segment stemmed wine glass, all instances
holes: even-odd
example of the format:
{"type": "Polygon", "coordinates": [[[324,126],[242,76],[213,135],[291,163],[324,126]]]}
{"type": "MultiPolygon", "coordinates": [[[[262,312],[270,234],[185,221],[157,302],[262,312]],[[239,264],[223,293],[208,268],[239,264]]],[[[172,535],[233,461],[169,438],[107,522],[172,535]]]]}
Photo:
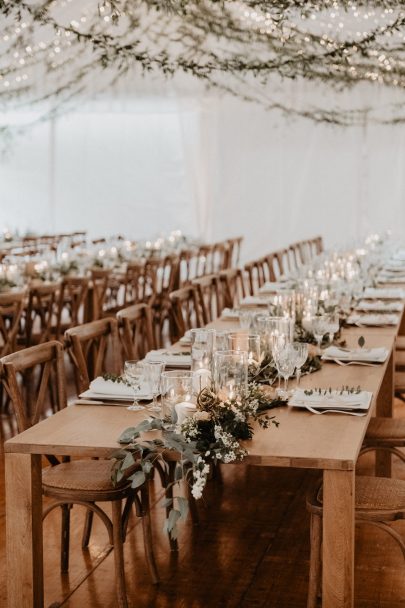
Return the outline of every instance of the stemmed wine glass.
{"type": "Polygon", "coordinates": [[[297,383],[297,389],[300,385],[301,369],[306,361],[308,357],[308,344],[300,342],[292,342],[292,347],[295,353],[296,357],[296,363],[295,363],[297,383]]]}
{"type": "Polygon", "coordinates": [[[126,409],[134,411],[139,411],[145,409],[145,407],[139,403],[136,397],[138,391],[139,391],[142,381],[144,378],[144,364],[136,360],[127,360],[124,364],[124,379],[134,392],[134,400],[132,404],[126,409]]]}
{"type": "Polygon", "coordinates": [[[325,334],[328,333],[328,319],[327,315],[315,315],[311,320],[312,328],[312,332],[317,342],[318,349],[320,350],[321,346],[322,340],[325,334]]]}
{"type": "Polygon", "coordinates": [[[157,396],[159,393],[160,387],[161,375],[165,368],[165,363],[158,361],[149,361],[144,364],[145,370],[145,379],[149,386],[150,390],[152,394],[153,400],[152,404],[148,408],[149,410],[157,412],[161,412],[161,407],[157,400],[157,396]]]}
{"type": "Polygon", "coordinates": [[[276,357],[275,361],[279,375],[283,377],[284,381],[284,391],[278,390],[279,395],[285,398],[289,397],[288,392],[288,380],[292,375],[296,366],[297,357],[295,351],[290,343],[283,348],[278,351],[276,357]]]}
{"type": "Polygon", "coordinates": [[[335,332],[336,334],[339,330],[340,325],[339,322],[339,314],[338,312],[334,312],[328,315],[328,327],[329,339],[330,343],[332,343],[334,338],[335,332]]]}

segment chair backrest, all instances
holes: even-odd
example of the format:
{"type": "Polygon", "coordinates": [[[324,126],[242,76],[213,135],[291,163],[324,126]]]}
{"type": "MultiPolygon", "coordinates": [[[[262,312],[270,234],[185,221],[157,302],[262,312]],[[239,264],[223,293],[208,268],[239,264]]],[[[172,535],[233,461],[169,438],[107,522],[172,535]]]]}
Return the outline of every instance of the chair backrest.
{"type": "Polygon", "coordinates": [[[259,259],[246,264],[244,268],[248,275],[249,287],[250,291],[250,295],[254,295],[260,287],[262,287],[266,280],[264,265],[264,259],[259,259]]]}
{"type": "Polygon", "coordinates": [[[243,237],[241,236],[227,240],[228,247],[227,256],[227,268],[233,268],[239,266],[240,258],[241,246],[243,241],[243,237]]]}
{"type": "Polygon", "coordinates": [[[59,313],[59,295],[61,288],[60,283],[51,283],[49,284],[39,284],[30,288],[29,292],[28,303],[25,321],[26,345],[29,346],[48,341],[57,333],[57,329],[59,313]]]}
{"type": "Polygon", "coordinates": [[[111,271],[107,269],[97,268],[93,268],[91,271],[91,280],[93,292],[93,303],[92,320],[96,320],[102,318],[104,309],[111,271]]]}
{"type": "Polygon", "coordinates": [[[219,277],[217,274],[212,274],[192,280],[192,285],[196,287],[199,306],[199,310],[201,311],[203,324],[205,325],[213,321],[220,316],[223,306],[220,296],[219,277]]]}
{"type": "Polygon", "coordinates": [[[224,270],[219,273],[221,297],[223,307],[233,308],[239,305],[241,300],[246,296],[246,289],[245,285],[244,274],[242,270],[238,268],[229,268],[231,269],[224,270]]]}
{"type": "Polygon", "coordinates": [[[132,262],[128,263],[124,281],[124,303],[127,307],[129,305],[143,302],[145,293],[145,264],[142,260],[138,262],[132,262]]]}
{"type": "Polygon", "coordinates": [[[188,329],[201,327],[203,323],[202,315],[198,299],[197,288],[193,285],[189,285],[173,292],[169,296],[171,303],[171,325],[170,332],[172,341],[177,340],[183,336],[188,329]]]}
{"type": "Polygon", "coordinates": [[[87,300],[89,285],[89,280],[84,277],[65,277],[62,283],[59,304],[58,337],[61,337],[61,335],[66,328],[73,327],[85,321],[86,319],[87,300]]]}
{"type": "Polygon", "coordinates": [[[24,304],[25,291],[19,291],[0,294],[0,357],[4,356],[15,351],[16,349],[16,341],[24,304]]]}
{"type": "Polygon", "coordinates": [[[270,281],[274,282],[278,280],[278,279],[282,273],[278,257],[276,253],[272,253],[264,257],[264,261],[267,268],[268,276],[270,281]]]}
{"type": "Polygon", "coordinates": [[[45,416],[48,393],[55,401],[54,408],[59,410],[66,406],[66,393],[63,351],[62,343],[56,341],[52,341],[27,348],[0,358],[0,376],[4,387],[12,402],[17,422],[18,431],[22,432],[38,422],[45,416]],[[22,380],[18,376],[22,376],[22,380]]]}
{"type": "Polygon", "coordinates": [[[274,253],[275,257],[276,256],[281,275],[287,274],[292,268],[291,267],[289,256],[289,252],[288,249],[282,249],[274,253]]]}
{"type": "Polygon", "coordinates": [[[120,310],[117,314],[120,338],[126,360],[133,360],[143,358],[149,350],[156,348],[155,339],[152,322],[152,311],[149,305],[143,303],[135,305],[120,310]]]}
{"type": "Polygon", "coordinates": [[[90,381],[103,373],[107,372],[119,374],[121,370],[121,359],[119,345],[118,328],[118,324],[117,320],[111,317],[106,318],[87,323],[67,330],[64,337],[67,350],[70,357],[74,365],[76,384],[76,388],[80,393],[88,389],[90,381]]]}

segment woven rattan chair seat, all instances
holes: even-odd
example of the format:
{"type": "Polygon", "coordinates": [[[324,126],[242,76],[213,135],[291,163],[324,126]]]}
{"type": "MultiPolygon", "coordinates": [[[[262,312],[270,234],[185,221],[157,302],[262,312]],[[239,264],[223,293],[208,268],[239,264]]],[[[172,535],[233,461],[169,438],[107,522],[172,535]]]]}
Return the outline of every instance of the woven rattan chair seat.
{"type": "MultiPolygon", "coordinates": [[[[388,512],[386,511],[405,512],[405,481],[388,478],[361,476],[356,476],[355,485],[355,510],[363,513],[371,510],[374,514],[377,511],[388,512]]],[[[323,485],[318,490],[316,498],[321,506],[323,502],[323,485]]]]}
{"type": "Polygon", "coordinates": [[[366,444],[372,442],[372,443],[377,442],[396,445],[396,446],[405,445],[405,419],[377,417],[375,418],[371,418],[366,435],[366,444]]]}
{"type": "Polygon", "coordinates": [[[77,460],[44,469],[42,477],[44,487],[55,488],[66,490],[74,490],[96,492],[110,491],[119,488],[125,487],[126,483],[119,486],[114,486],[111,478],[112,460],[77,460]]]}

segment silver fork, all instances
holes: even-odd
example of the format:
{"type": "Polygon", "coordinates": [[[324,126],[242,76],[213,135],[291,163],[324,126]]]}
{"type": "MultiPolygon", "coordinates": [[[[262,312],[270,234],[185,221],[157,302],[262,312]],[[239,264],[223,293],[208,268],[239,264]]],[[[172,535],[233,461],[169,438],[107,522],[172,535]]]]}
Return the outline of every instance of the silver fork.
{"type": "Polygon", "coordinates": [[[312,413],[317,414],[336,413],[343,414],[360,417],[364,416],[368,413],[366,412],[362,413],[358,412],[354,412],[346,410],[327,409],[323,410],[317,410],[308,405],[305,405],[305,408],[312,413]]]}
{"type": "Polygon", "coordinates": [[[355,365],[359,365],[373,367],[377,367],[381,365],[380,363],[371,363],[359,361],[353,361],[345,362],[341,360],[337,359],[332,359],[332,361],[342,366],[355,365]]]}

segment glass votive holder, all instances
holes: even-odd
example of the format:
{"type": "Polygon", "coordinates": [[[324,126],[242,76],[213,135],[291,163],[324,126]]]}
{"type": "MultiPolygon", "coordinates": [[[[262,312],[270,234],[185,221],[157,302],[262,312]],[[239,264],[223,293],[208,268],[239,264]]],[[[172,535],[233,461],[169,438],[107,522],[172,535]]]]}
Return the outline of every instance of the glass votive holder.
{"type": "Polygon", "coordinates": [[[214,329],[206,329],[203,328],[199,329],[194,329],[190,330],[191,350],[191,371],[206,370],[211,370],[212,361],[212,357],[214,349],[216,333],[214,329]]]}
{"type": "Polygon", "coordinates": [[[295,318],[295,314],[296,298],[295,290],[286,290],[288,289],[277,292],[270,300],[268,306],[269,313],[274,316],[278,316],[291,319],[295,318]]]}
{"type": "Polygon", "coordinates": [[[171,371],[166,371],[161,374],[161,399],[162,415],[163,419],[174,427],[177,424],[181,424],[186,417],[193,414],[196,411],[194,385],[194,375],[192,371],[186,370],[175,370],[171,371]]]}
{"type": "Polygon", "coordinates": [[[251,311],[245,310],[241,310],[239,313],[239,322],[242,329],[249,330],[251,329],[254,319],[254,313],[251,311]]]}
{"type": "Polygon", "coordinates": [[[213,375],[214,377],[214,389],[221,400],[241,400],[247,392],[248,378],[248,354],[244,351],[226,350],[228,351],[217,351],[214,355],[213,375]]]}
{"type": "Polygon", "coordinates": [[[221,331],[216,330],[215,341],[215,350],[227,350],[228,348],[228,340],[229,330],[219,330],[221,331]]]}
{"type": "Polygon", "coordinates": [[[269,342],[271,341],[272,336],[285,335],[287,343],[293,342],[294,334],[295,320],[293,319],[281,317],[271,317],[268,322],[269,342]]]}
{"type": "Polygon", "coordinates": [[[252,365],[259,366],[261,355],[261,339],[259,334],[253,334],[245,332],[229,332],[228,337],[228,350],[247,352],[248,365],[252,365]]]}

